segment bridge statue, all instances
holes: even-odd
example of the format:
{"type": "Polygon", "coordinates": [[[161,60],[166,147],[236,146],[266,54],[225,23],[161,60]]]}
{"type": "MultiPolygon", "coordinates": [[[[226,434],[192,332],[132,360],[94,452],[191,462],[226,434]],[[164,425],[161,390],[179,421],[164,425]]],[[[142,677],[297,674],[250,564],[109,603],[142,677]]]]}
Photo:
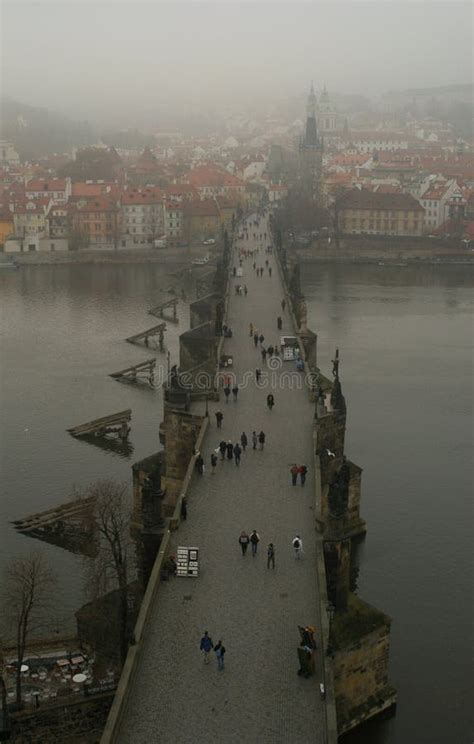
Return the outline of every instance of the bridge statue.
{"type": "Polygon", "coordinates": [[[328,499],[329,511],[332,517],[339,518],[343,517],[347,511],[349,495],[350,469],[345,456],[344,455],[342,464],[329,488],[328,499]]]}

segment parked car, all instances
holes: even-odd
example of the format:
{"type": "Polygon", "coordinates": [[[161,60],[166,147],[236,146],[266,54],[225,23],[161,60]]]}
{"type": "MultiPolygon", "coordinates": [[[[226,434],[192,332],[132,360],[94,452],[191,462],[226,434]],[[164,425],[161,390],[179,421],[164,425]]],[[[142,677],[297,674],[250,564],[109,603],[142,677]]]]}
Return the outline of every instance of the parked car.
{"type": "Polygon", "coordinates": [[[215,239],[210,238],[210,239],[205,240],[203,241],[203,245],[214,245],[216,243],[215,239]]]}
{"type": "Polygon", "coordinates": [[[154,247],[159,249],[162,248],[166,248],[167,246],[167,241],[164,239],[155,239],[154,242],[154,247]]]}

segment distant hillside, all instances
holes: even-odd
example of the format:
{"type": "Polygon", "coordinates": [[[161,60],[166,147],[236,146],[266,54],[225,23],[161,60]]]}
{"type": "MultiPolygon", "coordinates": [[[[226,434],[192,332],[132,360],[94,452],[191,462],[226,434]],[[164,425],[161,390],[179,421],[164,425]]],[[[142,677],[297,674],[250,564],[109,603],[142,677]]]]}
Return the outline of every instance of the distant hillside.
{"type": "Polygon", "coordinates": [[[461,137],[472,138],[473,134],[474,98],[473,94],[474,90],[473,86],[469,84],[454,85],[425,88],[416,88],[397,91],[389,91],[382,96],[382,101],[394,109],[409,111],[416,116],[429,116],[452,124],[457,135],[461,137]]]}
{"type": "Polygon", "coordinates": [[[57,112],[20,103],[12,99],[4,98],[1,102],[0,125],[1,137],[12,142],[23,160],[29,160],[54,153],[61,153],[70,151],[74,147],[93,144],[97,141],[97,134],[89,123],[75,121],[57,112]]]}

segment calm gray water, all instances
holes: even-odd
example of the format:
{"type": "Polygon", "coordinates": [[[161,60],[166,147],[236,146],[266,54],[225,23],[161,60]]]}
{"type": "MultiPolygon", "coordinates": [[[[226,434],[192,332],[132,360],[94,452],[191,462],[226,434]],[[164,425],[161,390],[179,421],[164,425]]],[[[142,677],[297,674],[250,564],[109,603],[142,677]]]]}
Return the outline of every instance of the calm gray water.
{"type": "MultiPolygon", "coordinates": [[[[325,266],[304,267],[310,325],[318,334],[319,365],[328,373],[335,346],[340,347],[342,382],[348,405],[347,455],[364,468],[362,513],[368,523],[368,535],[360,550],[359,595],[393,616],[391,676],[400,693],[396,718],[374,724],[352,738],[350,743],[391,744],[463,744],[473,739],[468,713],[470,705],[472,566],[471,533],[472,371],[472,271],[466,267],[325,266]]],[[[157,451],[162,404],[160,392],[123,385],[107,375],[154,354],[124,342],[125,337],[155,324],[146,311],[162,297],[160,290],[171,282],[160,266],[28,267],[0,274],[1,321],[0,436],[1,456],[0,569],[9,557],[43,544],[15,534],[8,521],[64,501],[74,485],[82,487],[99,477],[109,476],[130,481],[132,462],[157,451]],[[128,459],[74,439],[65,432],[66,428],[129,406],[133,411],[131,440],[134,450],[128,459]]],[[[80,601],[81,561],[61,549],[45,546],[52,562],[61,574],[57,606],[68,624],[80,601]]],[[[181,325],[170,330],[167,342],[176,361],[177,335],[187,322],[187,307],[181,304],[181,325]]]]}
{"type": "Polygon", "coordinates": [[[338,345],[342,359],[340,373],[348,407],[347,455],[364,468],[361,512],[368,524],[368,533],[360,552],[359,595],[392,616],[391,676],[400,693],[396,718],[366,727],[358,736],[350,735],[351,744],[466,744],[472,741],[472,460],[472,292],[474,273],[469,267],[374,267],[370,266],[316,266],[304,272],[310,327],[318,332],[319,365],[329,371],[334,348],[338,345]]]}

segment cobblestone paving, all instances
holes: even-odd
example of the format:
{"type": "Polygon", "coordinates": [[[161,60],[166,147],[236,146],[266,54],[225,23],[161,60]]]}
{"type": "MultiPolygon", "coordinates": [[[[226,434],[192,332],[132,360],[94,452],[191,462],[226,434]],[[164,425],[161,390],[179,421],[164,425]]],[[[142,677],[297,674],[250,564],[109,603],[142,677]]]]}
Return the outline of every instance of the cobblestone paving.
{"type": "MultiPolygon", "coordinates": [[[[188,499],[188,518],[175,534],[174,544],[200,547],[200,574],[198,578],[174,578],[160,586],[119,739],[123,744],[191,744],[276,743],[307,744],[324,741],[324,711],[319,696],[319,673],[307,680],[297,676],[298,623],[319,626],[313,509],[311,427],[313,411],[305,389],[280,389],[280,369],[273,374],[275,406],[271,413],[266,406],[267,387],[257,388],[254,381],[239,391],[238,402],[219,403],[224,416],[222,432],[216,429],[214,413],[218,405],[210,406],[210,425],[203,450],[207,470],[203,476],[195,475],[188,499]],[[236,442],[244,430],[251,443],[237,468],[233,461],[219,461],[215,476],[210,472],[209,455],[222,438],[236,442]],[[224,671],[218,671],[214,655],[206,666],[198,648],[203,631],[208,630],[215,644],[221,638],[226,648],[224,671]],[[241,530],[258,530],[261,540],[256,558],[241,555],[238,539],[241,530]],[[292,487],[289,469],[294,461],[309,465],[307,485],[292,487]],[[267,436],[264,451],[252,451],[251,432],[263,429],[267,436]],[[297,532],[303,538],[304,556],[296,562],[290,542],[297,532]],[[276,549],[276,570],[266,568],[266,545],[273,541],[276,549]]],[[[276,318],[283,315],[283,332],[293,334],[288,314],[281,311],[282,289],[274,258],[260,251],[256,265],[264,266],[268,257],[274,274],[257,278],[252,267],[253,259],[244,259],[244,278],[231,280],[232,285],[246,283],[249,296],[236,296],[232,286],[227,323],[235,334],[226,343],[226,350],[234,354],[234,370],[240,382],[246,372],[262,367],[260,349],[256,349],[247,329],[251,321],[265,336],[264,345],[281,343],[276,318]]],[[[293,362],[284,362],[282,371],[294,373],[293,362]]]]}

